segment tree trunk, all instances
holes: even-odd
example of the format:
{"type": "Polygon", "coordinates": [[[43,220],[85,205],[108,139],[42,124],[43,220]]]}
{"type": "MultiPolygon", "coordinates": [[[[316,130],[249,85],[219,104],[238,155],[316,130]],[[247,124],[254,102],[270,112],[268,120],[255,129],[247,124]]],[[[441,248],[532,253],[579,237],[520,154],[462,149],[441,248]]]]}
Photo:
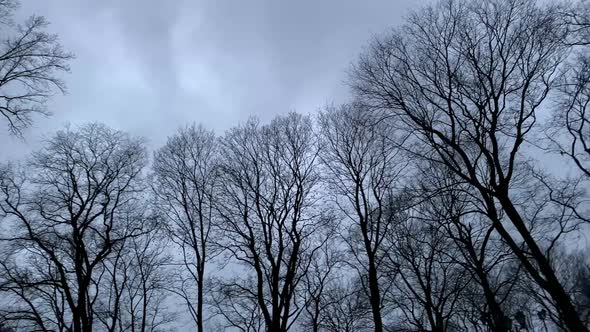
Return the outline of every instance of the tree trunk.
{"type": "Polygon", "coordinates": [[[197,331],[199,332],[203,332],[203,275],[204,275],[203,271],[199,271],[198,273],[199,273],[197,285],[197,293],[198,291],[197,298],[197,331]]]}
{"type": "Polygon", "coordinates": [[[368,251],[369,257],[369,268],[368,272],[369,282],[370,300],[373,318],[375,330],[375,332],[383,332],[383,326],[381,314],[381,301],[378,280],[377,270],[375,266],[374,256],[368,251]]]}

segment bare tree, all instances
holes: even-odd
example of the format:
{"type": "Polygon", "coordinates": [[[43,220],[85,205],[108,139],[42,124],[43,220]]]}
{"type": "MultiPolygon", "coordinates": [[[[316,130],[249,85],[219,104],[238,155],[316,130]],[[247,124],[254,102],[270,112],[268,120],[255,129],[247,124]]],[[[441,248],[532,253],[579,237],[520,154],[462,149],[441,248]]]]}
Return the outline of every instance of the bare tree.
{"type": "Polygon", "coordinates": [[[263,318],[266,331],[278,332],[289,330],[302,312],[304,287],[303,280],[308,272],[313,257],[325,241],[320,239],[322,225],[330,219],[323,218],[317,202],[317,187],[319,179],[317,165],[318,149],[310,118],[293,113],[286,116],[275,118],[269,125],[261,125],[255,120],[251,120],[242,126],[229,130],[222,140],[221,146],[224,152],[221,156],[220,166],[219,197],[220,231],[226,236],[222,244],[232,262],[240,271],[235,278],[223,280],[225,289],[248,299],[257,304],[263,318]]]}
{"type": "Polygon", "coordinates": [[[569,295],[562,285],[542,247],[543,239],[536,238],[530,228],[529,216],[515,195],[526,161],[521,147],[535,127],[538,110],[544,103],[559,77],[561,66],[570,48],[562,42],[568,35],[560,21],[557,7],[550,5],[540,5],[528,0],[475,1],[445,1],[412,14],[405,25],[388,36],[376,40],[354,69],[353,85],[358,96],[369,106],[392,116],[413,134],[413,152],[422,158],[445,165],[475,190],[494,229],[508,245],[528,273],[543,290],[550,294],[561,317],[571,331],[588,331],[576,311],[569,295]]]}
{"type": "Polygon", "coordinates": [[[551,147],[561,154],[567,156],[574,162],[576,167],[583,172],[586,177],[590,177],[590,116],[586,113],[590,104],[590,57],[581,54],[575,61],[575,65],[571,68],[560,89],[559,97],[553,117],[549,126],[547,138],[551,141],[552,145],[551,147]]]}
{"type": "Polygon", "coordinates": [[[68,62],[73,58],[72,54],[64,51],[56,35],[45,32],[48,23],[42,16],[32,16],[22,24],[14,24],[12,18],[13,10],[18,7],[18,0],[1,0],[0,5],[0,25],[3,29],[3,40],[0,47],[0,114],[7,121],[9,131],[13,134],[20,135],[23,129],[31,124],[31,116],[36,113],[49,114],[44,105],[48,98],[57,91],[65,92],[65,84],[56,76],[60,72],[69,72],[68,62]]]}
{"type": "Polygon", "coordinates": [[[2,278],[2,292],[8,296],[12,304],[3,308],[3,316],[11,320],[26,321],[32,330],[87,331],[92,331],[96,315],[94,306],[100,294],[100,281],[104,274],[102,265],[122,243],[143,233],[143,219],[126,217],[129,207],[138,202],[138,194],[143,188],[141,173],[146,161],[146,153],[141,141],[101,125],[91,124],[76,130],[60,131],[46,142],[45,147],[33,154],[24,172],[6,171],[0,180],[0,210],[4,216],[3,225],[6,229],[0,241],[9,247],[0,271],[2,278]]]}
{"type": "MultiPolygon", "coordinates": [[[[590,313],[588,303],[589,296],[588,275],[590,266],[586,252],[587,248],[575,249],[571,244],[563,243],[551,252],[551,262],[554,268],[559,275],[563,285],[571,296],[572,301],[584,323],[590,323],[590,313]]],[[[527,315],[527,324],[531,326],[543,327],[546,331],[548,326],[560,330],[567,330],[567,323],[557,313],[554,303],[548,294],[539,289],[539,286],[529,279],[523,279],[517,285],[516,292],[523,294],[518,296],[525,298],[526,302],[518,309],[527,315]]]]}
{"type": "Polygon", "coordinates": [[[395,266],[399,280],[394,284],[396,291],[393,295],[393,300],[402,313],[402,320],[406,324],[397,324],[408,329],[415,329],[421,331],[435,331],[439,332],[451,330],[455,327],[455,322],[463,318],[459,316],[459,305],[463,299],[463,293],[471,281],[472,275],[450,257],[458,254],[452,241],[446,234],[441,221],[430,222],[409,216],[405,221],[398,224],[394,233],[390,234],[387,240],[395,250],[393,256],[389,258],[395,266]]]}
{"type": "Polygon", "coordinates": [[[324,320],[322,320],[321,327],[323,331],[334,332],[361,332],[374,330],[374,323],[372,319],[372,310],[366,293],[362,288],[358,279],[354,279],[350,282],[345,279],[338,279],[329,285],[325,292],[327,298],[331,300],[323,309],[324,320]]]}
{"type": "Polygon", "coordinates": [[[576,305],[584,320],[587,324],[590,323],[590,263],[587,256],[588,255],[579,254],[575,255],[571,255],[569,267],[571,272],[569,277],[575,300],[576,305]]]}
{"type": "MultiPolygon", "coordinates": [[[[563,25],[567,28],[568,36],[564,41],[566,45],[571,45],[573,51],[560,81],[554,101],[552,118],[546,125],[546,137],[548,144],[541,144],[541,148],[550,152],[556,152],[573,162],[575,167],[582,172],[580,178],[570,179],[566,186],[576,188],[585,186],[590,175],[589,117],[586,112],[590,101],[590,58],[587,51],[590,46],[590,8],[587,1],[583,0],[572,6],[563,6],[561,12],[563,20],[563,25]]],[[[553,200],[567,207],[581,219],[590,222],[589,218],[583,210],[571,203],[570,197],[564,198],[555,193],[553,200]]]]}
{"type": "Polygon", "coordinates": [[[170,237],[180,250],[182,263],[184,270],[179,274],[180,280],[178,287],[173,287],[174,292],[181,296],[186,303],[192,318],[196,322],[198,332],[203,332],[204,317],[203,312],[205,271],[207,262],[214,256],[215,251],[212,245],[212,235],[211,231],[214,220],[214,190],[217,179],[215,161],[217,150],[214,133],[199,126],[194,125],[181,131],[169,139],[166,145],[155,154],[153,167],[155,176],[154,187],[158,206],[161,212],[166,218],[170,237]]]}
{"type": "Polygon", "coordinates": [[[347,233],[343,237],[353,257],[354,266],[361,280],[367,280],[365,289],[370,300],[376,331],[383,332],[383,292],[387,292],[389,281],[382,284],[383,277],[379,270],[382,259],[379,255],[383,250],[383,240],[388,234],[393,226],[392,214],[386,212],[391,207],[389,199],[401,185],[401,177],[409,162],[400,158],[400,151],[392,143],[395,133],[385,121],[381,121],[359,105],[352,104],[328,109],[320,115],[319,121],[321,130],[322,148],[321,160],[325,166],[328,189],[335,204],[345,217],[344,227],[347,233]]]}
{"type": "Polygon", "coordinates": [[[588,116],[586,111],[590,102],[590,58],[587,53],[590,45],[590,7],[586,0],[577,1],[576,6],[566,6],[561,11],[564,26],[568,29],[568,38],[564,41],[569,45],[581,46],[574,54],[559,90],[552,121],[550,123],[547,138],[551,141],[558,152],[569,157],[587,178],[590,174],[588,166],[590,151],[589,142],[588,116]]]}
{"type": "Polygon", "coordinates": [[[267,331],[264,315],[259,305],[257,297],[252,296],[251,290],[256,288],[255,282],[253,278],[243,279],[229,278],[229,280],[225,279],[213,280],[214,287],[211,287],[212,295],[212,307],[215,314],[223,319],[223,322],[219,324],[222,330],[233,328],[243,332],[260,332],[267,331]]]}
{"type": "Polygon", "coordinates": [[[480,321],[494,331],[509,331],[508,318],[503,305],[511,296],[514,285],[518,280],[519,273],[505,273],[505,269],[512,266],[515,258],[508,247],[500,239],[491,224],[487,220],[485,212],[480,210],[478,203],[473,194],[471,187],[451,172],[438,164],[427,163],[420,167],[419,178],[417,186],[418,192],[430,197],[428,201],[422,204],[422,208],[419,213],[420,218],[430,223],[434,222],[441,225],[447,237],[453,241],[456,250],[452,250],[453,255],[447,255],[453,264],[458,264],[473,276],[473,284],[463,296],[467,315],[471,318],[464,317],[463,321],[470,321],[475,324],[480,321]]]}
{"type": "Polygon", "coordinates": [[[328,241],[310,258],[311,262],[310,267],[304,277],[304,307],[303,322],[301,326],[305,331],[316,332],[321,331],[327,318],[327,308],[334,304],[335,299],[331,297],[330,290],[338,278],[342,278],[342,272],[345,258],[334,231],[327,236],[328,241]]]}
{"type": "Polygon", "coordinates": [[[175,317],[176,312],[172,312],[166,308],[166,302],[170,294],[168,290],[171,279],[167,266],[170,260],[170,255],[167,249],[168,240],[163,233],[158,224],[146,223],[146,227],[151,227],[145,234],[128,239],[120,245],[118,249],[105,263],[104,271],[102,296],[97,301],[97,318],[104,326],[107,331],[159,331],[172,322],[175,317]]]}

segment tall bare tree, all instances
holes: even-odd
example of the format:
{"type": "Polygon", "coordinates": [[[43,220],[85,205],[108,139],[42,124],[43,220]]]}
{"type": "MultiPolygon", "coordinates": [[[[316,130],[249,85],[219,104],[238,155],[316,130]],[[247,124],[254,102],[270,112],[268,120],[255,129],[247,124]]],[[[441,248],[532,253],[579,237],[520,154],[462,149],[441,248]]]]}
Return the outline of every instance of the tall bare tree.
{"type": "Polygon", "coordinates": [[[553,144],[549,147],[554,149],[561,154],[567,156],[586,177],[590,177],[590,117],[587,113],[590,103],[590,57],[584,54],[580,54],[575,61],[575,65],[569,70],[560,89],[560,94],[554,114],[548,130],[548,138],[553,144]]]}
{"type": "Polygon", "coordinates": [[[352,278],[352,280],[348,280],[344,278],[339,278],[330,283],[325,291],[326,297],[331,301],[326,302],[322,313],[324,317],[321,322],[321,330],[329,332],[365,332],[374,330],[371,305],[366,293],[363,289],[358,278],[352,278]]]}
{"type": "Polygon", "coordinates": [[[509,249],[497,235],[492,225],[487,221],[485,212],[481,211],[469,185],[439,164],[426,163],[419,168],[418,192],[422,193],[430,199],[423,203],[418,217],[430,223],[437,223],[441,225],[445,234],[454,244],[454,248],[448,256],[451,264],[459,264],[473,276],[473,285],[469,286],[469,296],[465,294],[463,301],[468,311],[474,314],[471,318],[463,317],[464,321],[480,320],[493,331],[509,331],[508,317],[502,304],[508,300],[519,275],[518,273],[507,274],[503,271],[512,264],[514,258],[509,249]]]}
{"type": "Polygon", "coordinates": [[[413,153],[432,162],[443,164],[475,189],[495,230],[509,246],[528,273],[543,290],[550,294],[560,317],[571,331],[588,331],[543,249],[544,239],[536,237],[531,231],[530,216],[517,199],[519,180],[525,168],[526,157],[522,150],[523,144],[534,130],[539,109],[552,91],[560,74],[560,69],[570,49],[563,41],[568,36],[559,17],[558,7],[527,0],[500,0],[486,1],[475,0],[471,1],[443,1],[410,15],[406,24],[389,35],[375,40],[354,69],[352,84],[359,97],[371,108],[380,110],[393,117],[413,134],[413,153]]]}
{"type": "MultiPolygon", "coordinates": [[[[264,316],[260,308],[257,297],[253,296],[250,289],[256,289],[254,278],[242,279],[228,278],[231,280],[223,279],[213,280],[214,287],[211,287],[212,295],[212,308],[215,315],[222,318],[222,322],[218,323],[220,330],[233,329],[243,332],[263,332],[267,330],[264,316]]],[[[240,269],[237,273],[243,273],[240,269]]]]}
{"type": "Polygon", "coordinates": [[[321,216],[316,197],[319,178],[317,167],[318,148],[310,118],[293,113],[286,116],[275,118],[269,125],[261,125],[254,119],[241,126],[228,131],[222,141],[221,146],[224,152],[221,156],[220,167],[221,172],[219,213],[221,217],[220,230],[225,236],[222,245],[239,272],[235,278],[225,280],[223,285],[225,290],[249,299],[256,304],[263,318],[266,331],[283,332],[291,328],[302,311],[302,302],[305,289],[303,282],[314,255],[325,240],[318,239],[323,223],[329,219],[321,216]]]}
{"type": "Polygon", "coordinates": [[[411,218],[411,213],[407,213],[408,217],[397,225],[395,231],[391,233],[385,241],[391,243],[390,247],[394,249],[391,259],[397,271],[397,279],[394,285],[396,291],[392,296],[392,300],[402,313],[401,318],[402,323],[397,325],[412,330],[441,332],[451,330],[457,326],[456,322],[462,318],[458,309],[463,299],[463,294],[472,279],[472,274],[450,258],[458,253],[451,239],[447,236],[443,227],[444,223],[439,221],[429,222],[420,218],[411,218]]]}
{"type": "MultiPolygon", "coordinates": [[[[112,332],[117,331],[158,331],[162,330],[175,320],[177,312],[170,310],[167,305],[171,292],[169,292],[171,277],[168,267],[171,256],[167,246],[169,241],[158,223],[149,222],[144,225],[145,234],[128,239],[119,246],[104,264],[104,276],[100,285],[103,289],[102,294],[97,300],[96,316],[106,331],[112,332]]],[[[154,216],[145,216],[152,219],[154,216]]]]}
{"type": "Polygon", "coordinates": [[[173,287],[174,291],[184,299],[199,332],[203,331],[204,316],[203,312],[205,271],[207,262],[214,256],[215,251],[212,245],[212,225],[214,221],[214,190],[217,179],[215,161],[217,150],[216,139],[213,133],[200,126],[193,125],[180,131],[168,140],[167,144],[155,154],[153,167],[155,176],[154,187],[157,204],[161,212],[166,218],[170,237],[180,250],[182,264],[185,270],[181,272],[178,288],[173,287]]]}
{"type": "Polygon", "coordinates": [[[366,281],[363,285],[370,300],[376,332],[383,332],[383,295],[391,284],[388,280],[384,283],[379,268],[383,258],[379,256],[383,249],[383,240],[391,230],[394,219],[392,214],[386,211],[392,207],[389,198],[394,196],[397,189],[402,186],[402,176],[409,162],[400,157],[401,152],[393,143],[395,132],[385,121],[381,121],[360,105],[351,104],[328,109],[319,116],[322,144],[321,159],[326,170],[326,179],[332,199],[345,218],[344,226],[346,233],[344,239],[353,257],[354,266],[361,280],[366,281]]]}
{"type": "Polygon", "coordinates": [[[0,48],[0,114],[8,124],[8,130],[13,134],[20,135],[23,129],[31,124],[33,113],[50,114],[44,106],[49,97],[56,92],[65,92],[65,83],[58,77],[58,73],[69,71],[69,62],[73,57],[72,53],[65,52],[59,42],[57,35],[45,32],[48,22],[42,16],[31,16],[22,24],[15,24],[12,17],[14,9],[18,7],[18,0],[1,0],[0,5],[0,27],[3,31],[3,38],[0,48]]]}
{"type": "Polygon", "coordinates": [[[76,130],[62,130],[48,140],[43,148],[33,154],[23,173],[14,170],[3,172],[0,182],[0,210],[4,216],[2,225],[4,229],[1,242],[8,246],[0,271],[2,279],[1,290],[9,299],[10,305],[3,308],[3,315],[6,319],[28,324],[30,330],[90,332],[95,325],[95,303],[100,294],[99,284],[103,275],[103,264],[122,243],[144,232],[144,219],[129,217],[129,209],[138,202],[138,192],[143,189],[141,173],[146,161],[146,153],[141,141],[102,125],[92,124],[76,130]]]}
{"type": "Polygon", "coordinates": [[[325,326],[328,308],[337,300],[333,298],[330,291],[339,278],[342,278],[342,272],[345,258],[338,238],[334,232],[329,234],[327,242],[311,258],[311,262],[310,267],[304,277],[304,311],[302,319],[304,321],[300,325],[302,329],[312,332],[320,332],[325,326]]]}

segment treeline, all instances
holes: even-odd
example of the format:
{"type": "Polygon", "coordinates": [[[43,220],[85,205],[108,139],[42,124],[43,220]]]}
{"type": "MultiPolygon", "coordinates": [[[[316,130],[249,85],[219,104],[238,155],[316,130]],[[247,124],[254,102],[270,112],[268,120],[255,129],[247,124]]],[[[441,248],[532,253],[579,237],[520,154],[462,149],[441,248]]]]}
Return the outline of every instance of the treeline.
{"type": "MultiPolygon", "coordinates": [[[[590,122],[586,111],[590,102],[590,5],[586,2],[549,3],[530,0],[444,0],[412,12],[401,27],[374,38],[350,72],[351,102],[327,107],[313,115],[287,114],[265,123],[253,118],[219,135],[199,125],[183,126],[150,156],[145,141],[97,123],[60,130],[24,161],[5,164],[0,170],[0,326],[3,331],[161,331],[186,328],[186,319],[199,331],[560,331],[582,332],[590,330],[590,258],[586,241],[590,219],[587,190],[590,173],[590,122]]],[[[10,124],[28,122],[11,122],[9,109],[1,109],[10,124]]],[[[61,62],[47,74],[67,67],[61,62]]],[[[56,48],[63,61],[71,56],[56,48]]]]}

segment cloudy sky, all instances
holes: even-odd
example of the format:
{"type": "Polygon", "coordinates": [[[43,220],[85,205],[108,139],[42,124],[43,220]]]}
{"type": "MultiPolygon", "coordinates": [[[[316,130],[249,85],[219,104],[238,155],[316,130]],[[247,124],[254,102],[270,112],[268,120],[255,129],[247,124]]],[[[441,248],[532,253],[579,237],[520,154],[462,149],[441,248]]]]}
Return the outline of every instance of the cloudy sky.
{"type": "Polygon", "coordinates": [[[254,114],[265,121],[275,115],[293,110],[304,113],[313,112],[326,103],[346,100],[347,89],[343,82],[346,77],[346,70],[373,34],[382,32],[398,24],[409,9],[419,5],[420,0],[374,0],[370,1],[336,0],[313,1],[259,0],[157,1],[123,0],[23,0],[17,15],[22,18],[34,13],[45,16],[51,23],[49,30],[58,34],[65,48],[75,53],[76,58],[71,64],[71,73],[64,76],[69,91],[67,95],[55,97],[49,106],[54,115],[50,118],[37,117],[33,127],[25,133],[25,142],[1,133],[0,159],[17,159],[39,144],[39,138],[68,123],[78,124],[90,121],[99,121],[134,134],[147,137],[152,147],[159,145],[180,126],[194,122],[201,123],[220,132],[254,114]]]}

